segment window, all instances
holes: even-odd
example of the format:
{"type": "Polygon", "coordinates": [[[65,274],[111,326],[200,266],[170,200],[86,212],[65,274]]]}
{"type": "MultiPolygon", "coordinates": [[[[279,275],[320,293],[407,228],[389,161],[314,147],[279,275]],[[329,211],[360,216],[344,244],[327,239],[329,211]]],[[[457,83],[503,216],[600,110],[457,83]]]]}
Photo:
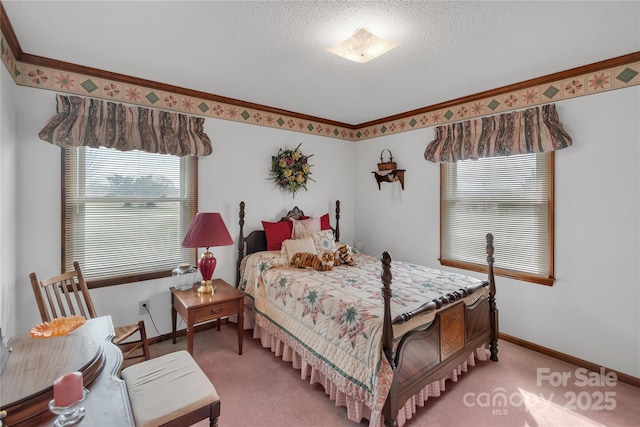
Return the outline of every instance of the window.
{"type": "Polygon", "coordinates": [[[180,246],[197,208],[197,159],[190,156],[179,157],[165,154],[154,154],[141,151],[118,151],[113,149],[80,147],[63,149],[63,248],[62,255],[63,271],[72,271],[73,260],[79,262],[90,287],[99,287],[169,276],[172,269],[181,262],[194,259],[195,251],[180,246]]]}
{"type": "Polygon", "coordinates": [[[441,264],[449,266],[478,271],[486,271],[485,235],[490,232],[495,236],[495,274],[547,285],[553,285],[553,151],[548,153],[486,158],[441,164],[441,264]]]}

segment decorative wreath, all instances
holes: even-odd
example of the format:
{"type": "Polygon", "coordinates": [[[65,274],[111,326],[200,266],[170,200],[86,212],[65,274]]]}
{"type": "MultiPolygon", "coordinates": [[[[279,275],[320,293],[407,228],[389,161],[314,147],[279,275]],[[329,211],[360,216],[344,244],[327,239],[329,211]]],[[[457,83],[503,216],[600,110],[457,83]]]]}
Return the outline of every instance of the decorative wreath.
{"type": "Polygon", "coordinates": [[[305,155],[299,150],[301,143],[293,150],[287,148],[279,150],[277,155],[272,157],[271,178],[281,190],[292,193],[294,197],[296,192],[301,189],[307,190],[307,184],[309,180],[314,181],[310,176],[311,174],[310,168],[313,166],[308,163],[309,158],[314,155],[305,155]]]}

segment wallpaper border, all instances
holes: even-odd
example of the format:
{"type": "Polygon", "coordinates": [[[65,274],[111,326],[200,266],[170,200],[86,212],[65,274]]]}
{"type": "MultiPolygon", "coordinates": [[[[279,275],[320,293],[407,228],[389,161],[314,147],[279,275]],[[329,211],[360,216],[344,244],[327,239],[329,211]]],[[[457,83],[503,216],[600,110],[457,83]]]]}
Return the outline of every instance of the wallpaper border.
{"type": "Polygon", "coordinates": [[[91,97],[194,115],[286,130],[355,142],[494,114],[632,86],[640,85],[640,51],[628,56],[632,61],[577,75],[568,74],[549,83],[535,84],[537,79],[506,87],[515,89],[498,94],[492,94],[476,99],[462,98],[444,103],[354,126],[344,125],[304,118],[293,113],[279,112],[266,106],[254,108],[188,95],[178,90],[159,90],[148,86],[128,83],[96,75],[67,71],[61,67],[40,66],[17,60],[3,32],[0,32],[0,53],[4,64],[16,84],[68,94],[91,97]]]}

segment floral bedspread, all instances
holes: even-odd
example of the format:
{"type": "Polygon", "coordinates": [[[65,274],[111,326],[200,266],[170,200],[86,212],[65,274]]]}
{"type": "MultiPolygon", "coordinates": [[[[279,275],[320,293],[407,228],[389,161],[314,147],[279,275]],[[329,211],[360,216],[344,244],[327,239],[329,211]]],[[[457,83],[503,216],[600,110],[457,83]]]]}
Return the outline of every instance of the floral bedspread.
{"type": "MultiPolygon", "coordinates": [[[[392,380],[392,371],[382,351],[383,298],[381,292],[381,264],[379,258],[359,253],[353,255],[357,266],[340,265],[326,272],[288,267],[279,252],[267,251],[252,254],[243,259],[241,267],[242,275],[239,288],[251,298],[256,312],[274,327],[283,331],[332,372],[326,372],[345,394],[365,403],[372,411],[372,416],[378,416],[383,406],[392,380]]],[[[456,290],[479,283],[479,279],[394,260],[391,265],[392,276],[392,318],[417,308],[429,301],[456,290]]]]}

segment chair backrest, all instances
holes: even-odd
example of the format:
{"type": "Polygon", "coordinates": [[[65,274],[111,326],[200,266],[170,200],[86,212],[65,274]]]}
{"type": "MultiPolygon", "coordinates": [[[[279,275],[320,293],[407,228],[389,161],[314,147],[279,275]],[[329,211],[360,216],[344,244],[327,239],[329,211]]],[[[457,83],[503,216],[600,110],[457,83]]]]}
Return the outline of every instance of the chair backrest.
{"type": "Polygon", "coordinates": [[[74,262],[74,271],[69,272],[44,280],[39,280],[36,273],[30,273],[30,279],[42,320],[48,322],[56,318],[76,315],[80,315],[86,318],[96,318],[96,313],[89,292],[78,262],[74,262]]]}

